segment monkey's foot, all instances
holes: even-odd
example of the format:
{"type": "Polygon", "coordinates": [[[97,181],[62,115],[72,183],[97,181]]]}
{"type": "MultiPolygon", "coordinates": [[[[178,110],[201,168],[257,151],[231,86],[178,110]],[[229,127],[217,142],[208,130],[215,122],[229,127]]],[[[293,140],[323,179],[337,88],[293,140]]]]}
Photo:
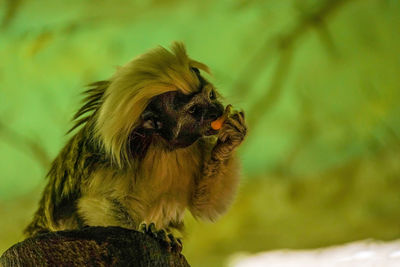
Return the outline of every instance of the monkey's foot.
{"type": "Polygon", "coordinates": [[[179,252],[179,254],[182,250],[182,243],[180,239],[179,238],[175,238],[172,234],[163,229],[159,230],[157,230],[154,223],[150,223],[148,226],[144,223],[143,222],[140,226],[140,231],[151,236],[156,239],[163,245],[167,247],[170,251],[179,252]]]}

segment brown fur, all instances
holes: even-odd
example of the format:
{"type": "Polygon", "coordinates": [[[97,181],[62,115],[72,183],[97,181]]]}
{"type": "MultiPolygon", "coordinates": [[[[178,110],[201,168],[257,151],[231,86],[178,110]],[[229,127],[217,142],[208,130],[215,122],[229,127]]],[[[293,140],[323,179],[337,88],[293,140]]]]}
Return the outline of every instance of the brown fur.
{"type": "Polygon", "coordinates": [[[195,217],[213,221],[227,210],[233,199],[238,182],[239,168],[234,153],[235,148],[241,143],[246,133],[243,112],[235,112],[229,116],[218,136],[204,137],[200,138],[191,145],[184,148],[172,149],[161,136],[154,136],[136,140],[132,133],[140,123],[140,116],[153,97],[171,91],[178,91],[188,95],[201,89],[206,94],[215,87],[206,81],[202,80],[189,69],[196,67],[208,72],[207,66],[189,58],[182,43],[175,43],[172,48],[172,53],[160,47],[140,56],[118,70],[110,80],[94,83],[86,93],[85,105],[75,114],[76,124],[71,130],[81,127],[63,149],[54,161],[48,175],[48,182],[33,221],[26,229],[26,234],[30,236],[40,232],[73,229],[78,229],[86,225],[95,226],[119,226],[136,230],[141,223],[154,223],[158,229],[181,228],[185,210],[189,209],[195,217]],[[127,145],[133,142],[136,146],[127,145]]]}

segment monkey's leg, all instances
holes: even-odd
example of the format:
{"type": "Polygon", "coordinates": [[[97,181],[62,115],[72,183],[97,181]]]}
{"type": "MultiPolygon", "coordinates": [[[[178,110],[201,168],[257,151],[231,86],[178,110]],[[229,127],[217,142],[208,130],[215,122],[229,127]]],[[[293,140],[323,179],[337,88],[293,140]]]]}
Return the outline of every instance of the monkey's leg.
{"type": "Polygon", "coordinates": [[[156,239],[170,250],[180,252],[182,251],[182,244],[181,240],[176,238],[167,230],[161,229],[162,230],[157,230],[154,223],[150,223],[148,226],[144,223],[143,222],[140,226],[140,231],[151,236],[156,239]]]}
{"type": "Polygon", "coordinates": [[[194,216],[213,221],[220,215],[226,211],[233,199],[238,184],[239,172],[239,164],[234,154],[235,149],[241,144],[246,134],[247,130],[244,119],[244,112],[234,112],[225,122],[220,131],[216,145],[212,149],[210,154],[206,160],[203,169],[203,175],[196,182],[196,188],[193,195],[191,210],[194,216]]]}
{"type": "Polygon", "coordinates": [[[137,229],[140,222],[139,216],[136,215],[134,211],[127,209],[123,202],[116,199],[109,198],[105,198],[101,195],[93,195],[91,196],[84,196],[79,199],[78,206],[78,213],[80,218],[82,218],[84,224],[90,226],[118,226],[123,227],[129,229],[137,229]]]}
{"type": "Polygon", "coordinates": [[[128,209],[119,201],[115,199],[109,200],[112,204],[112,210],[111,208],[112,215],[121,225],[127,228],[134,229],[136,229],[139,223],[137,218],[128,212],[128,209]]]}

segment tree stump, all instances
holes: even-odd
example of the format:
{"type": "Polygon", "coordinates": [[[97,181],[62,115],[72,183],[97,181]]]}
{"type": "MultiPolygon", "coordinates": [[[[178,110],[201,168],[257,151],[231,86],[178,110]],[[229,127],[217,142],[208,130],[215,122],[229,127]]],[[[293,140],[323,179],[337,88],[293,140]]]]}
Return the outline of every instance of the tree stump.
{"type": "Polygon", "coordinates": [[[11,266],[175,266],[189,266],[184,256],[177,251],[172,251],[169,246],[146,234],[137,231],[116,227],[88,227],[81,230],[51,232],[35,236],[16,244],[7,250],[0,258],[0,266],[6,267],[11,266]]]}

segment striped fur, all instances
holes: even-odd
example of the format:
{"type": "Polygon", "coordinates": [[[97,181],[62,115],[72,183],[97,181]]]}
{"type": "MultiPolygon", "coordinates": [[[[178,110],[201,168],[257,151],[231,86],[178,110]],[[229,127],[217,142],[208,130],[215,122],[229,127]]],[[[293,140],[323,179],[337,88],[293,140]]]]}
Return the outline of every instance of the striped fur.
{"type": "Polygon", "coordinates": [[[220,132],[235,137],[225,143],[215,137],[201,138],[188,147],[172,150],[160,136],[149,136],[135,135],[135,130],[140,121],[140,115],[153,97],[169,91],[179,91],[185,94],[192,93],[200,87],[209,88],[213,86],[206,81],[201,79],[190,69],[199,68],[208,72],[208,66],[191,59],[187,56],[183,43],[174,43],[171,52],[161,47],[155,49],[136,58],[116,71],[110,80],[93,83],[85,93],[84,103],[74,116],[75,124],[68,133],[76,132],[55,159],[47,176],[48,181],[38,208],[33,220],[24,231],[28,237],[41,232],[71,229],[78,229],[86,225],[119,226],[136,230],[141,222],[155,223],[158,228],[182,228],[184,211],[188,209],[197,217],[213,221],[228,208],[233,199],[238,181],[238,163],[234,156],[234,150],[241,142],[245,134],[244,121],[229,124],[220,132]]]}

